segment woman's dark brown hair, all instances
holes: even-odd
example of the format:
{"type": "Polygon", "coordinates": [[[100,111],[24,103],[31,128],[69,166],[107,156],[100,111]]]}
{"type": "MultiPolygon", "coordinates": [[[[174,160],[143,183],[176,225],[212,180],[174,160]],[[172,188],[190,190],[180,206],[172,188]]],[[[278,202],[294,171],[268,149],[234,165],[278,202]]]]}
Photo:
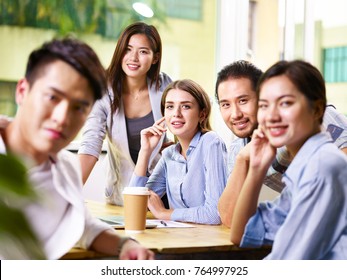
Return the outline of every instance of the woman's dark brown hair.
{"type": "Polygon", "coordinates": [[[261,77],[258,84],[257,91],[258,97],[262,85],[266,81],[273,77],[284,75],[289,79],[302,94],[306,97],[309,103],[312,108],[316,102],[321,108],[321,112],[320,123],[322,123],[325,109],[327,103],[325,82],[323,77],[319,70],[314,66],[308,62],[301,60],[294,60],[292,61],[280,61],[276,63],[267,70],[261,77]]]}
{"type": "Polygon", "coordinates": [[[150,43],[151,48],[154,54],[158,59],[157,63],[153,64],[152,65],[147,74],[147,75],[150,80],[150,86],[155,83],[156,89],[159,89],[159,76],[161,63],[162,51],[162,44],[160,36],[156,28],[152,25],[148,25],[142,22],[137,22],[128,26],[121,34],[119,38],[110,64],[107,70],[107,80],[109,85],[113,91],[113,100],[111,105],[112,113],[119,107],[122,93],[123,89],[123,83],[125,78],[125,74],[122,68],[122,60],[124,56],[128,46],[129,41],[132,36],[136,34],[144,34],[148,39],[150,43]]]}

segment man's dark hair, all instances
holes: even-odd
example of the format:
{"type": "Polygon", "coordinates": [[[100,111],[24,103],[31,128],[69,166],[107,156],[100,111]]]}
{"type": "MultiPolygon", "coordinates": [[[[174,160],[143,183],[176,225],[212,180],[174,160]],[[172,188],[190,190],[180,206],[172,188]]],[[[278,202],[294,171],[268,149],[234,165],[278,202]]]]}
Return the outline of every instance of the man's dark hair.
{"type": "Polygon", "coordinates": [[[252,90],[256,91],[257,84],[260,77],[263,73],[261,70],[251,63],[247,61],[243,60],[239,60],[239,61],[234,62],[226,66],[218,73],[217,78],[215,89],[215,96],[217,101],[219,100],[218,93],[218,88],[220,84],[221,83],[226,81],[230,79],[234,79],[245,78],[250,80],[252,85],[252,90]]]}
{"type": "Polygon", "coordinates": [[[45,43],[39,48],[35,50],[30,54],[26,69],[25,77],[31,86],[33,85],[35,81],[43,72],[47,65],[57,60],[61,60],[67,63],[88,80],[93,91],[95,100],[100,99],[106,91],[107,87],[105,70],[93,49],[85,43],[74,38],[68,37],[61,39],[54,39],[45,43]]]}

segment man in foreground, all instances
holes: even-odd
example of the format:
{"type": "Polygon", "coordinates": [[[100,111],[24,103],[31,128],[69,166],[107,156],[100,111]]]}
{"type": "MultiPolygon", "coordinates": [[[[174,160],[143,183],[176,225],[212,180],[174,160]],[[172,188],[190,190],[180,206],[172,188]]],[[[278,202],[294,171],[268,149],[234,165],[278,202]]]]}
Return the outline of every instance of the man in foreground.
{"type": "Polygon", "coordinates": [[[30,54],[24,78],[19,81],[16,88],[16,101],[18,105],[18,110],[14,119],[0,129],[0,153],[12,153],[22,158],[28,168],[28,175],[31,182],[41,199],[38,203],[31,203],[22,207],[28,220],[41,243],[48,259],[58,259],[70,250],[77,243],[80,247],[111,255],[119,255],[119,259],[154,259],[154,254],[130,238],[122,238],[108,225],[92,217],[86,208],[83,200],[81,174],[79,162],[76,156],[67,151],[63,150],[76,136],[83,125],[95,101],[101,98],[106,89],[106,82],[104,69],[94,51],[86,44],[75,39],[68,38],[60,40],[52,40],[30,54]]]}

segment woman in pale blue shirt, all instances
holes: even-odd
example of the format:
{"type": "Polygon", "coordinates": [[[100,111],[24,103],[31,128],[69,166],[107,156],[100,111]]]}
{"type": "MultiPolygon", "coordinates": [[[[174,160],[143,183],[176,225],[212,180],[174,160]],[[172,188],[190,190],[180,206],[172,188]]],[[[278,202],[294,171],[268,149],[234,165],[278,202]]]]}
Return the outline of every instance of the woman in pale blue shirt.
{"type": "Polygon", "coordinates": [[[347,259],[347,158],[332,142],[332,138],[320,129],[326,104],[325,84],[323,78],[318,69],[304,61],[297,60],[292,62],[282,61],[277,63],[268,69],[262,77],[258,85],[259,103],[258,117],[259,127],[252,136],[249,168],[245,176],[245,180],[232,213],[231,232],[231,241],[243,247],[259,247],[263,245],[272,245],[272,250],[266,259],[347,259]],[[276,154],[276,148],[285,145],[292,160],[282,179],[285,187],[282,193],[274,202],[261,203],[257,208],[257,201],[264,177],[276,154]]]}
{"type": "Polygon", "coordinates": [[[190,80],[179,80],[170,84],[164,91],[161,104],[161,110],[164,117],[149,128],[141,131],[141,148],[130,186],[146,186],[152,190],[149,201],[149,208],[155,217],[159,219],[209,224],[221,224],[217,209],[217,203],[226,183],[226,148],[223,141],[211,128],[209,120],[211,109],[210,99],[204,90],[196,83],[190,80]],[[163,150],[161,158],[150,177],[145,177],[150,154],[162,135],[166,130],[166,126],[179,142],[163,150]],[[167,193],[170,209],[165,209],[160,197],[167,193]]]}

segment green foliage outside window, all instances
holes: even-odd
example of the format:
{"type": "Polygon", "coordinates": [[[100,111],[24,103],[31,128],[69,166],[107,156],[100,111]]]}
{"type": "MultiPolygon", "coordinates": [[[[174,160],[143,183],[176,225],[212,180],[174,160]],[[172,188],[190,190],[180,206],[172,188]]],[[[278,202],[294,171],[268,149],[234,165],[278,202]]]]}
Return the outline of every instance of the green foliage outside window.
{"type": "Polygon", "coordinates": [[[99,34],[105,37],[117,38],[124,27],[133,22],[138,21],[143,21],[150,24],[157,23],[165,23],[166,15],[159,1],[153,0],[147,2],[154,12],[153,18],[148,19],[138,14],[132,7],[134,1],[124,0],[29,0],[25,1],[21,0],[0,0],[0,25],[21,26],[56,30],[61,35],[65,35],[68,33],[90,33],[99,34]]]}

